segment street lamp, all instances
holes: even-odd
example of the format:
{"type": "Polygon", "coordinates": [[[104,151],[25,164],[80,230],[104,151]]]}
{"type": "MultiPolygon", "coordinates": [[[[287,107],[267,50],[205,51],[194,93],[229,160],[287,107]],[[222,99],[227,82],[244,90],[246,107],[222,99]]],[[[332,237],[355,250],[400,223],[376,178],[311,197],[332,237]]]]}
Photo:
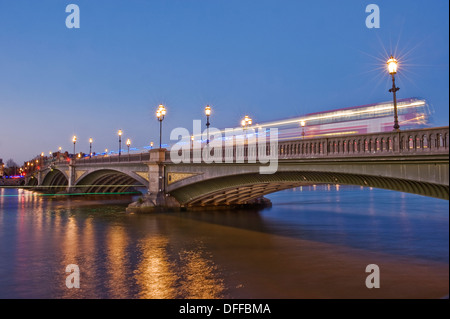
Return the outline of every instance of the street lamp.
{"type": "Polygon", "coordinates": [[[396,93],[400,88],[396,87],[395,82],[395,75],[397,72],[398,63],[396,59],[391,55],[388,61],[387,62],[388,68],[388,72],[391,74],[392,78],[392,84],[393,82],[392,88],[388,91],[393,93],[394,111],[394,131],[399,131],[400,128],[398,120],[397,101],[396,97],[396,93]]]}
{"type": "Polygon", "coordinates": [[[247,114],[241,122],[241,126],[245,129],[248,129],[246,128],[252,125],[252,120],[247,114]]]}
{"type": "Polygon", "coordinates": [[[129,139],[127,139],[126,144],[128,148],[128,155],[129,153],[130,146],[131,144],[131,140],[129,139]]]}
{"type": "Polygon", "coordinates": [[[74,145],[73,155],[74,154],[75,156],[75,147],[77,139],[76,135],[75,137],[74,135],[72,140],[74,145]]]}
{"type": "Polygon", "coordinates": [[[119,141],[119,158],[121,154],[121,142],[122,130],[120,130],[118,131],[119,141]]]}
{"type": "Polygon", "coordinates": [[[156,114],[157,118],[160,123],[160,150],[162,147],[162,121],[163,121],[166,114],[166,110],[165,107],[161,104],[160,104],[157,110],[156,114]]]}
{"type": "Polygon", "coordinates": [[[300,121],[300,122],[302,129],[302,139],[304,139],[305,135],[305,130],[306,122],[303,120],[300,121]]]}
{"type": "Polygon", "coordinates": [[[151,143],[150,141],[150,148],[153,149],[154,144],[153,140],[151,143]]]}
{"type": "Polygon", "coordinates": [[[209,118],[211,114],[211,108],[208,104],[205,108],[205,112],[207,119],[206,125],[207,129],[207,145],[209,145],[209,127],[210,125],[209,118]]]}
{"type": "Polygon", "coordinates": [[[92,156],[92,147],[93,139],[91,138],[89,138],[90,149],[89,153],[90,159],[92,156]]]}

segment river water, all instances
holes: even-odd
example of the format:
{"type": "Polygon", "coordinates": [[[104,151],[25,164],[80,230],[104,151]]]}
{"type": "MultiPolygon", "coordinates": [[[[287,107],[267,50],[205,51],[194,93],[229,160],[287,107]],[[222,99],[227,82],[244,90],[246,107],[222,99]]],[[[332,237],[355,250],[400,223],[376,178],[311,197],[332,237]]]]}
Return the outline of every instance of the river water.
{"type": "Polygon", "coordinates": [[[74,197],[69,198],[41,196],[19,189],[0,189],[0,298],[295,298],[441,298],[449,294],[449,201],[385,190],[335,185],[316,185],[288,190],[266,196],[272,200],[273,206],[259,211],[224,211],[141,214],[126,214],[125,208],[131,197],[74,197]],[[66,265],[77,264],[80,272],[80,288],[66,288],[66,265]],[[366,288],[366,267],[369,263],[379,266],[380,288],[366,288]]]}

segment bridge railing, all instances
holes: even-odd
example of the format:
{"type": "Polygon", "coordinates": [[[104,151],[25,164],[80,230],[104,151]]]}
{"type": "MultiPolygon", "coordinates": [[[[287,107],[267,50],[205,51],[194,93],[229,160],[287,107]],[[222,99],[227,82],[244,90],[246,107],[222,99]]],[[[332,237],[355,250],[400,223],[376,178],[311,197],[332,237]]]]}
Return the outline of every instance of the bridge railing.
{"type": "MultiPolygon", "coordinates": [[[[449,127],[440,127],[394,132],[385,132],[355,135],[314,138],[306,137],[302,139],[279,142],[276,150],[268,144],[262,147],[255,145],[244,145],[240,147],[236,145],[229,148],[222,147],[222,162],[231,163],[240,161],[249,162],[260,160],[261,154],[266,157],[276,155],[278,159],[286,159],[352,157],[366,157],[431,154],[449,154],[449,127]]],[[[150,153],[133,154],[99,156],[79,158],[74,161],[75,165],[145,162],[150,160],[150,153]]],[[[205,162],[202,152],[191,151],[188,158],[192,162],[205,162]]],[[[47,166],[51,164],[68,164],[67,158],[45,162],[47,166]]],[[[169,149],[165,154],[166,163],[172,161],[169,149]]],[[[202,145],[202,151],[208,146],[202,145]]]]}
{"type": "MultiPolygon", "coordinates": [[[[149,161],[149,153],[138,153],[136,154],[126,154],[118,156],[119,155],[110,156],[112,155],[99,155],[91,157],[87,157],[72,159],[72,162],[77,165],[103,163],[127,163],[138,162],[136,163],[142,162],[149,161]]],[[[59,159],[61,160],[56,160],[52,162],[46,163],[49,164],[53,163],[56,164],[68,164],[70,160],[64,159],[59,159]]]]}
{"type": "MultiPolygon", "coordinates": [[[[443,127],[439,128],[431,128],[416,130],[393,132],[385,132],[324,138],[308,138],[279,142],[276,150],[268,144],[261,148],[257,145],[244,145],[240,147],[235,145],[229,148],[222,147],[222,162],[234,162],[238,159],[245,161],[259,160],[260,153],[266,157],[272,154],[277,154],[278,159],[286,159],[340,157],[365,157],[432,154],[449,154],[449,127],[443,127]]],[[[204,162],[203,150],[208,146],[203,146],[202,152],[190,151],[190,160],[194,162],[204,162]]],[[[166,152],[166,161],[171,161],[170,152],[166,152]]]]}

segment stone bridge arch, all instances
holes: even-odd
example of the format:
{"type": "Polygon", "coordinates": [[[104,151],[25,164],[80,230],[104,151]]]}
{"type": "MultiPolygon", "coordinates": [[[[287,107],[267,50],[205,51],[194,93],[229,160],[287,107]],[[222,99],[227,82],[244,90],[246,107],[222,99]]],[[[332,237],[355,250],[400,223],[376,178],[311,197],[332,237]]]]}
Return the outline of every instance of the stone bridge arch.
{"type": "Polygon", "coordinates": [[[172,190],[170,194],[175,197],[182,206],[204,206],[211,205],[215,206],[228,205],[238,205],[250,203],[254,200],[265,195],[279,191],[304,185],[319,184],[330,184],[353,185],[393,190],[411,193],[444,199],[449,199],[449,189],[444,185],[395,178],[376,176],[367,176],[355,174],[324,172],[292,171],[285,171],[269,175],[253,173],[248,174],[232,175],[226,177],[214,178],[180,187],[172,190]]]}
{"type": "Polygon", "coordinates": [[[79,193],[114,193],[137,192],[139,188],[144,188],[148,189],[148,181],[140,175],[136,174],[131,175],[115,169],[97,169],[99,170],[86,171],[78,178],[73,186],[74,192],[79,193]]]}
{"type": "Polygon", "coordinates": [[[68,184],[68,177],[65,171],[57,169],[58,168],[52,168],[47,171],[47,173],[43,176],[41,184],[39,185],[43,190],[53,192],[57,192],[64,191],[66,188],[68,184]]]}

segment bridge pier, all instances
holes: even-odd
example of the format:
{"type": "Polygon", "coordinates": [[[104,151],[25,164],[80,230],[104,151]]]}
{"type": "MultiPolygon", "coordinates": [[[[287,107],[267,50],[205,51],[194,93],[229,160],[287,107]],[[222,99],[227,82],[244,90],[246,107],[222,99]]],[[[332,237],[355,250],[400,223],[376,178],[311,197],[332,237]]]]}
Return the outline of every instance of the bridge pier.
{"type": "Polygon", "coordinates": [[[76,177],[75,170],[75,164],[73,159],[71,159],[69,163],[69,168],[68,185],[66,190],[68,194],[76,192],[75,191],[75,187],[73,187],[75,184],[75,175],[76,177]]]}
{"type": "Polygon", "coordinates": [[[149,182],[148,193],[141,198],[136,202],[130,204],[126,211],[149,212],[168,209],[177,210],[181,207],[176,199],[166,194],[165,184],[165,163],[166,149],[155,149],[150,151],[149,163],[147,163],[148,169],[148,178],[149,182]]]}

